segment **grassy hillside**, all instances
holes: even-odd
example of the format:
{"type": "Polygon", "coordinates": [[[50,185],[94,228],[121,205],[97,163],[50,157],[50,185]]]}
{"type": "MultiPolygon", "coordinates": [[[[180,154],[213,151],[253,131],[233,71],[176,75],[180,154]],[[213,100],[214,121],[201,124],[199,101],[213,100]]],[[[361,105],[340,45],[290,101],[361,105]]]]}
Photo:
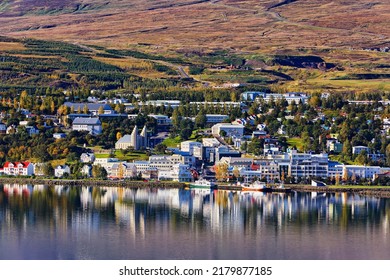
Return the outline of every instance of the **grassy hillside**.
{"type": "Polygon", "coordinates": [[[247,0],[243,1],[221,0],[169,0],[151,1],[135,0],[127,1],[113,0],[109,1],[97,0],[56,0],[44,1],[22,0],[2,0],[0,4],[0,22],[4,35],[23,36],[87,42],[97,42],[104,44],[124,46],[135,43],[146,43],[168,48],[217,48],[222,47],[250,51],[258,51],[305,47],[351,47],[356,48],[378,46],[389,42],[390,8],[386,0],[371,1],[367,0],[304,0],[292,1],[270,0],[247,0]]]}
{"type": "MultiPolygon", "coordinates": [[[[243,1],[223,0],[161,0],[153,1],[135,0],[127,1],[113,0],[109,1],[97,0],[40,0],[5,0],[0,2],[0,22],[2,34],[9,36],[0,40],[0,52],[13,56],[13,61],[3,59],[2,71],[10,71],[4,63],[12,63],[13,68],[32,62],[39,65],[38,71],[64,73],[59,86],[70,87],[86,82],[79,68],[81,62],[89,65],[84,71],[105,65],[115,72],[145,79],[172,79],[176,81],[191,78],[207,86],[221,85],[225,83],[240,83],[250,86],[272,86],[275,90],[336,91],[389,91],[390,54],[370,49],[390,46],[390,7],[385,0],[373,2],[366,0],[299,0],[293,1],[271,0],[247,0],[243,1]],[[35,38],[68,42],[74,47],[80,47],[76,54],[85,58],[78,63],[72,57],[69,61],[69,49],[65,53],[51,50],[51,53],[28,44],[24,38],[35,38]],[[20,41],[8,38],[20,38],[20,41]]],[[[18,69],[19,75],[2,76],[3,83],[32,84],[36,81],[37,72],[18,69]]],[[[96,77],[87,79],[87,83],[94,87],[113,88],[120,87],[123,80],[118,73],[110,81],[95,83],[96,77]]],[[[52,75],[46,75],[50,78],[38,80],[45,85],[53,84],[52,75]]]]}
{"type": "Polygon", "coordinates": [[[226,83],[240,83],[250,89],[259,89],[268,87],[276,91],[353,91],[358,92],[377,91],[390,92],[390,61],[387,53],[360,51],[324,50],[318,51],[305,49],[291,54],[254,54],[227,50],[196,52],[171,51],[157,52],[153,46],[134,46],[130,49],[124,50],[91,45],[72,44],[63,42],[26,39],[13,39],[6,37],[0,37],[0,82],[2,89],[19,88],[50,87],[67,89],[81,87],[105,89],[125,89],[136,91],[147,88],[154,91],[171,87],[186,87],[201,88],[222,85],[226,83]]]}

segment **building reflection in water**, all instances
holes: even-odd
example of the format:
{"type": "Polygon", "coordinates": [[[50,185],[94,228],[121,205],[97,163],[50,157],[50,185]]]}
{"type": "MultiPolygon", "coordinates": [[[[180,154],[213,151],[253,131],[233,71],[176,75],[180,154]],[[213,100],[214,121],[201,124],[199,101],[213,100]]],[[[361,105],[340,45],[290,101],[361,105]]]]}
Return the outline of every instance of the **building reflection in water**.
{"type": "Polygon", "coordinates": [[[49,238],[54,235],[62,237],[65,241],[92,238],[107,224],[116,227],[119,231],[117,238],[131,238],[135,242],[145,241],[152,231],[167,234],[171,232],[189,232],[200,238],[206,233],[218,238],[231,238],[239,236],[250,236],[256,239],[268,234],[276,235],[301,233],[305,228],[318,225],[334,226],[345,232],[354,231],[358,228],[368,233],[381,231],[384,240],[388,238],[390,199],[367,197],[345,193],[323,193],[319,192],[286,194],[278,193],[247,192],[197,189],[192,190],[176,189],[167,189],[98,187],[79,187],[5,184],[0,187],[0,231],[2,235],[12,232],[22,235],[28,225],[44,228],[49,238]],[[84,236],[77,236],[80,232],[84,236]]]}

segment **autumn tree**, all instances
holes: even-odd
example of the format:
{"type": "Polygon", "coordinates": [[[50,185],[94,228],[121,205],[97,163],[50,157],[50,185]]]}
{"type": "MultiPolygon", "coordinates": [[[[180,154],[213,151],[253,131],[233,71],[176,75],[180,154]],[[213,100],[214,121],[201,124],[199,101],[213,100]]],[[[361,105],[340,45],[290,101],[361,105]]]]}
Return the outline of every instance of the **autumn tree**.
{"type": "Polygon", "coordinates": [[[216,178],[219,181],[226,181],[224,180],[228,179],[228,164],[224,163],[219,163],[215,166],[216,178]]]}

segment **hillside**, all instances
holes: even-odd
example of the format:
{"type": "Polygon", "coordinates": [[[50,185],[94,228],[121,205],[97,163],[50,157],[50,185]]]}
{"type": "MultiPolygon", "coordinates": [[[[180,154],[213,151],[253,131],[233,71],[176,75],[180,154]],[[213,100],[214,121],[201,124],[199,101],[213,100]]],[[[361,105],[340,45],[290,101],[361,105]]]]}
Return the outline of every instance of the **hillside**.
{"type": "Polygon", "coordinates": [[[296,0],[292,1],[270,0],[247,0],[243,1],[229,0],[166,0],[154,1],[132,0],[128,1],[118,0],[34,0],[0,0],[0,20],[2,35],[34,37],[44,39],[54,39],[122,46],[138,43],[154,44],[164,48],[218,48],[222,46],[238,50],[255,51],[304,47],[350,47],[354,48],[382,46],[389,43],[390,31],[390,7],[385,0],[372,1],[366,0],[296,0]]]}
{"type": "MultiPolygon", "coordinates": [[[[45,86],[58,85],[64,87],[83,86],[84,69],[77,69],[75,75],[59,79],[43,78],[41,68],[66,74],[68,54],[62,51],[51,53],[38,48],[48,43],[38,43],[38,47],[25,40],[31,38],[68,42],[81,49],[79,54],[94,61],[92,69],[108,68],[144,79],[184,79],[186,83],[193,78],[192,82],[199,82],[207,86],[218,86],[227,83],[238,83],[253,86],[278,86],[274,90],[337,91],[390,91],[390,53],[378,50],[390,46],[390,7],[387,0],[370,1],[366,0],[241,0],[157,0],[153,1],[137,0],[40,0],[0,0],[0,35],[7,36],[0,40],[0,55],[12,55],[12,62],[3,60],[0,64],[3,85],[32,86],[39,75],[39,83],[45,86]],[[39,68],[29,72],[25,70],[31,59],[39,68]],[[9,42],[8,38],[19,38],[14,42],[9,42]],[[55,59],[62,61],[61,66],[55,59]]],[[[105,88],[116,88],[122,85],[115,74],[110,81],[99,84],[95,78],[88,77],[94,81],[90,86],[105,88]]]]}

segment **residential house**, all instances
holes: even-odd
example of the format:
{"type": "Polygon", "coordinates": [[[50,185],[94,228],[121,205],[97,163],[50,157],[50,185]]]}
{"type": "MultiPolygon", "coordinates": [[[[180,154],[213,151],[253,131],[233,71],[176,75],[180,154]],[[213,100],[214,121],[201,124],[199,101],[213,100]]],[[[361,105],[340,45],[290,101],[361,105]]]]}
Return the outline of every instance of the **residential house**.
{"type": "Polygon", "coordinates": [[[133,178],[137,176],[137,169],[135,164],[133,163],[122,162],[119,162],[115,163],[110,167],[106,169],[107,173],[107,177],[112,179],[116,179],[133,178]]]}
{"type": "Polygon", "coordinates": [[[66,134],[64,133],[54,133],[53,136],[53,138],[58,139],[62,139],[66,138],[66,134]]]}
{"type": "Polygon", "coordinates": [[[71,171],[70,172],[70,167],[67,165],[61,165],[57,166],[54,170],[54,176],[59,178],[63,177],[66,173],[67,174],[69,175],[71,171]]]}
{"type": "Polygon", "coordinates": [[[6,124],[2,123],[0,123],[0,134],[6,134],[7,128],[6,124]]]}
{"type": "Polygon", "coordinates": [[[25,161],[23,162],[6,162],[3,167],[2,170],[3,174],[11,176],[32,176],[34,173],[34,167],[32,163],[25,161]]]}
{"type": "Polygon", "coordinates": [[[25,127],[27,132],[29,135],[30,136],[36,135],[39,134],[39,130],[36,127],[32,126],[27,126],[25,127]]]}
{"type": "Polygon", "coordinates": [[[333,139],[328,139],[326,142],[327,148],[329,152],[340,153],[341,153],[343,148],[343,144],[338,141],[339,140],[333,139]]]}
{"type": "Polygon", "coordinates": [[[94,162],[96,158],[94,154],[95,153],[82,153],[80,157],[80,161],[83,163],[92,163],[94,162]]]}
{"type": "Polygon", "coordinates": [[[81,172],[80,170],[81,174],[88,178],[90,178],[92,175],[92,166],[90,165],[84,165],[81,170],[81,172]]]}

